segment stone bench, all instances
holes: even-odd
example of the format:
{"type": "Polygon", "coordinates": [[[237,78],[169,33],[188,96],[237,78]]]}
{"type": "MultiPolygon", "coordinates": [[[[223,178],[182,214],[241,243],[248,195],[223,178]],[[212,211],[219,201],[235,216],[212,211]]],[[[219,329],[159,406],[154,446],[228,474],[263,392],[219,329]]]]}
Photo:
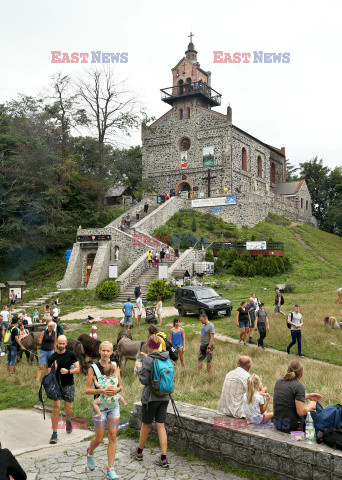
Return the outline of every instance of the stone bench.
{"type": "MultiPolygon", "coordinates": [[[[285,480],[342,480],[342,451],[332,449],[324,445],[311,445],[304,442],[295,442],[291,440],[291,435],[282,433],[274,429],[272,425],[265,429],[257,428],[243,420],[225,416],[212,409],[176,402],[177,407],[190,441],[190,446],[183,430],[175,417],[171,403],[168,408],[166,426],[168,437],[168,442],[177,450],[194,452],[200,458],[217,460],[226,462],[230,466],[247,469],[270,478],[285,480]]],[[[132,428],[139,430],[141,423],[141,402],[133,404],[133,410],[130,414],[129,423],[132,428]]],[[[157,434],[154,423],[151,432],[156,439],[157,434]]]]}

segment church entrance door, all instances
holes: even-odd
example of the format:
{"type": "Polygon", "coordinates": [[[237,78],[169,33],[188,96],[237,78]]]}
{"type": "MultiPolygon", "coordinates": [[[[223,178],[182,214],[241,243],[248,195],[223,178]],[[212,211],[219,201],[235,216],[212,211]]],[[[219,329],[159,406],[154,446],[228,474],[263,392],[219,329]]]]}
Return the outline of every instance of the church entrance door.
{"type": "Polygon", "coordinates": [[[88,284],[89,280],[96,254],[97,253],[92,253],[87,255],[86,270],[86,287],[88,284]]]}
{"type": "Polygon", "coordinates": [[[176,195],[177,195],[182,192],[188,192],[192,194],[188,196],[192,196],[193,188],[192,184],[189,181],[185,180],[181,180],[176,186],[176,195]]]}

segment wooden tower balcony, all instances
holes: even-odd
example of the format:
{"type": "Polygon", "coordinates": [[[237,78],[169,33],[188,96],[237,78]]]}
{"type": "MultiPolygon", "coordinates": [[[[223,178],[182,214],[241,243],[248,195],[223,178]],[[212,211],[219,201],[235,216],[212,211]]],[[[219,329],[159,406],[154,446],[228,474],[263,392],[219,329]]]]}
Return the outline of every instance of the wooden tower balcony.
{"type": "Polygon", "coordinates": [[[162,101],[171,105],[173,104],[175,100],[182,98],[191,97],[199,97],[207,103],[212,107],[219,106],[221,105],[221,95],[216,91],[201,81],[198,82],[188,83],[182,85],[165,88],[161,90],[161,97],[162,101]]]}

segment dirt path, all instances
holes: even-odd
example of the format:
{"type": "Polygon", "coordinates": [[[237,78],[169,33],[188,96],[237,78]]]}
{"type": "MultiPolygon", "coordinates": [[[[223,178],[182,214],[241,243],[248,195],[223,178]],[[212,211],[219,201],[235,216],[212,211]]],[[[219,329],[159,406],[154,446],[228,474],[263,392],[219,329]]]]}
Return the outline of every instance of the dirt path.
{"type": "MultiPolygon", "coordinates": [[[[95,319],[101,318],[99,319],[106,318],[123,318],[123,314],[122,309],[101,309],[94,307],[89,306],[81,310],[74,312],[68,314],[60,317],[62,321],[80,319],[87,319],[89,315],[95,319]]],[[[163,312],[162,316],[165,317],[176,315],[178,315],[177,310],[173,307],[163,307],[163,312]]]]}
{"type": "Polygon", "coordinates": [[[301,236],[299,233],[297,233],[293,227],[294,227],[299,224],[293,223],[290,225],[290,229],[291,227],[296,238],[305,248],[309,250],[317,257],[322,261],[328,265],[334,268],[338,268],[337,267],[329,262],[316,252],[313,248],[309,246],[301,236]]]}
{"type": "MultiPolygon", "coordinates": [[[[215,333],[215,340],[236,344],[238,344],[238,340],[221,334],[219,333],[215,333]]],[[[342,369],[342,367],[341,366],[322,361],[314,359],[308,357],[306,358],[301,358],[301,361],[305,362],[307,360],[314,363],[326,366],[331,366],[342,369]]],[[[290,354],[289,356],[286,352],[281,351],[271,348],[266,348],[265,351],[276,354],[278,354],[291,358],[294,356],[298,359],[298,355],[294,355],[290,354]]],[[[248,350],[249,348],[256,349],[260,348],[256,345],[252,344],[247,344],[246,353],[247,354],[248,354],[248,350]]]]}

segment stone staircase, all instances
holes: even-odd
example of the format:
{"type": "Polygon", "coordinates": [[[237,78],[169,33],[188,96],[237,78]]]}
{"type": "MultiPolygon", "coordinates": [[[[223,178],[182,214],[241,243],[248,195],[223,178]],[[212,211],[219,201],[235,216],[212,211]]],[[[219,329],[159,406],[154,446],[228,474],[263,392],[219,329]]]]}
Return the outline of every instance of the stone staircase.
{"type": "MultiPolygon", "coordinates": [[[[135,299],[134,290],[139,282],[142,289],[143,295],[143,300],[146,305],[146,294],[150,283],[154,280],[158,278],[158,269],[154,266],[151,268],[146,267],[145,271],[139,275],[138,279],[127,287],[124,292],[120,292],[118,296],[115,300],[122,302],[126,302],[128,297],[131,297],[133,304],[135,299]]],[[[167,263],[166,263],[169,267],[173,264],[174,260],[173,255],[171,257],[167,263]]]]}
{"type": "MultiPolygon", "coordinates": [[[[125,214],[130,213],[131,220],[129,229],[127,226],[125,231],[130,234],[131,234],[134,232],[134,228],[133,227],[144,218],[145,218],[145,215],[143,213],[143,207],[141,207],[141,213],[138,221],[136,218],[136,207],[131,213],[131,210],[125,214]]],[[[159,205],[150,205],[149,208],[148,212],[146,216],[150,215],[158,206],[159,205]]]]}
{"type": "Polygon", "coordinates": [[[41,304],[46,304],[46,302],[49,298],[57,296],[59,293],[59,291],[53,291],[55,292],[50,292],[36,299],[30,301],[22,305],[18,306],[19,307],[14,310],[17,311],[25,309],[34,309],[37,307],[43,305],[41,304]]]}

